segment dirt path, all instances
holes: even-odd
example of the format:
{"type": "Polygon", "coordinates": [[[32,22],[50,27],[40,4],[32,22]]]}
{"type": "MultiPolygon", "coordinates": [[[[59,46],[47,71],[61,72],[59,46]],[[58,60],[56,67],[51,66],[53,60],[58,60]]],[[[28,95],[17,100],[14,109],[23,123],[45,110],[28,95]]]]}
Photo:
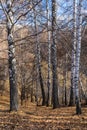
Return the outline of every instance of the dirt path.
{"type": "Polygon", "coordinates": [[[32,103],[30,103],[26,106],[28,107],[23,107],[17,112],[13,112],[9,113],[9,100],[8,102],[7,98],[0,97],[0,130],[87,130],[87,108],[82,108],[83,114],[79,116],[75,115],[75,107],[69,107],[59,108],[54,110],[53,111],[51,107],[40,107],[42,106],[36,107],[36,105],[32,103]]]}

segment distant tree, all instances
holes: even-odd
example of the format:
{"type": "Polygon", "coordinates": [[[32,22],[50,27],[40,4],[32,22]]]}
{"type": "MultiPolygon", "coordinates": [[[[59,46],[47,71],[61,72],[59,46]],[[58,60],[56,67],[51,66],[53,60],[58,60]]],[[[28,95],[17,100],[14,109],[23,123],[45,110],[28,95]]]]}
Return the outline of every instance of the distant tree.
{"type": "Polygon", "coordinates": [[[50,17],[49,10],[49,2],[50,1],[46,0],[46,10],[47,14],[46,12],[47,18],[47,33],[48,37],[47,35],[48,49],[48,72],[47,85],[47,96],[46,105],[49,106],[50,100],[50,91],[51,83],[50,85],[51,79],[51,33],[49,29],[50,25],[50,23],[49,19],[50,21],[49,17],[50,19],[49,15],[50,17]]]}
{"type": "Polygon", "coordinates": [[[64,84],[63,82],[64,87],[63,85],[64,89],[64,93],[65,105],[67,105],[67,88],[66,84],[67,76],[67,62],[68,56],[67,58],[67,54],[66,52],[63,63],[64,64],[63,73],[64,81],[63,79],[64,84]]]}
{"type": "Polygon", "coordinates": [[[57,54],[56,39],[56,0],[52,0],[52,38],[51,53],[52,67],[52,96],[53,104],[53,108],[57,108],[59,104],[58,97],[58,86],[57,81],[58,83],[57,78],[57,54]]]}
{"type": "MultiPolygon", "coordinates": [[[[38,32],[37,18],[37,16],[35,8],[33,9],[34,15],[34,22],[35,32],[36,38],[35,36],[36,48],[36,64],[37,68],[36,66],[37,72],[37,76],[39,77],[37,77],[40,83],[42,95],[42,104],[43,106],[46,105],[45,93],[43,81],[41,67],[41,60],[40,47],[39,37],[38,32]]],[[[34,6],[34,2],[32,2],[33,4],[34,6]]]]}

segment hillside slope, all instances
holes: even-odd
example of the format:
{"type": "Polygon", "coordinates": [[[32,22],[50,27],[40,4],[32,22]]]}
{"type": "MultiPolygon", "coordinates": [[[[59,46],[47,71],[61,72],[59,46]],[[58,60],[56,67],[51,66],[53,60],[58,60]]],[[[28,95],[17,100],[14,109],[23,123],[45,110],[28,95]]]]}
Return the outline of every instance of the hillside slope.
{"type": "Polygon", "coordinates": [[[40,106],[36,107],[36,105],[32,103],[28,102],[26,106],[22,106],[20,110],[17,112],[13,112],[9,113],[9,98],[5,96],[0,96],[0,130],[33,130],[87,130],[87,108],[82,108],[83,114],[79,116],[75,115],[75,107],[67,107],[61,108],[63,107],[54,110],[53,111],[51,107],[42,107],[40,106]]]}

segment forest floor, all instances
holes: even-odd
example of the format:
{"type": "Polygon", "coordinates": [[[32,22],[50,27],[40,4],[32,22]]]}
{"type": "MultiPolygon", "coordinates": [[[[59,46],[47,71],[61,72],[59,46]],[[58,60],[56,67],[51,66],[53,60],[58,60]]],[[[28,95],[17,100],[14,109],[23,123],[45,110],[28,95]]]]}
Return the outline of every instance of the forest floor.
{"type": "Polygon", "coordinates": [[[54,109],[54,110],[50,107],[44,107],[40,106],[36,107],[36,105],[32,103],[27,104],[27,106],[22,106],[18,112],[9,112],[9,102],[7,97],[0,96],[0,130],[87,130],[87,107],[83,107],[82,110],[82,114],[80,115],[76,115],[75,112],[75,107],[61,107],[57,109],[54,109]]]}

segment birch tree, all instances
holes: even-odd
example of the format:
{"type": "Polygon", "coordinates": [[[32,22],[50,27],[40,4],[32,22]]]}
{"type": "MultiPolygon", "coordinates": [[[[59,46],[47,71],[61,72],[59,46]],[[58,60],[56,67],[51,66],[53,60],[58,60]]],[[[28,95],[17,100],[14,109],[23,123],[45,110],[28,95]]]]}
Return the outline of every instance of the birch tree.
{"type": "MultiPolygon", "coordinates": [[[[40,83],[42,95],[42,105],[46,105],[45,93],[43,81],[42,77],[41,64],[41,60],[40,47],[39,39],[38,32],[37,18],[37,15],[35,9],[36,8],[33,9],[34,15],[34,25],[35,29],[36,41],[35,40],[36,44],[36,62],[37,76],[39,77],[37,77],[40,83]]],[[[34,5],[34,4],[32,1],[33,5],[34,5]]]]}
{"type": "Polygon", "coordinates": [[[75,64],[76,54],[76,50],[77,36],[77,0],[73,0],[73,37],[72,48],[72,52],[71,63],[72,61],[71,66],[71,82],[70,95],[70,99],[69,106],[71,106],[75,105],[75,83],[74,85],[75,81],[74,82],[75,78],[75,64]]]}
{"type": "Polygon", "coordinates": [[[57,108],[59,104],[58,97],[58,91],[57,76],[57,54],[56,39],[56,0],[52,0],[52,39],[51,52],[51,56],[52,60],[51,58],[52,62],[52,83],[53,81],[52,86],[52,96],[53,104],[53,108],[57,108]]]}
{"type": "Polygon", "coordinates": [[[79,0],[78,9],[78,21],[77,28],[78,26],[77,35],[77,42],[76,55],[76,59],[75,63],[76,61],[75,65],[76,63],[75,68],[75,94],[76,108],[76,114],[81,114],[81,106],[79,94],[79,85],[78,87],[79,81],[79,75],[80,61],[81,47],[81,36],[82,22],[81,9],[82,4],[82,0],[79,0]]]}
{"type": "Polygon", "coordinates": [[[9,70],[9,76],[10,90],[10,111],[14,111],[12,110],[17,111],[18,109],[18,90],[16,82],[16,65],[15,52],[15,48],[13,36],[13,15],[12,4],[12,0],[8,0],[6,1],[7,9],[7,32],[8,46],[8,52],[9,50],[8,55],[9,70]]]}
{"type": "Polygon", "coordinates": [[[49,19],[50,18],[49,15],[50,17],[49,10],[49,2],[50,1],[46,0],[46,10],[47,14],[46,12],[47,18],[47,35],[48,49],[48,72],[47,85],[47,90],[48,88],[47,93],[47,98],[46,105],[49,106],[50,101],[49,103],[50,99],[50,90],[51,84],[50,83],[51,79],[50,75],[51,77],[50,73],[51,69],[51,45],[50,41],[51,43],[50,38],[51,36],[49,28],[50,24],[49,19]]]}

